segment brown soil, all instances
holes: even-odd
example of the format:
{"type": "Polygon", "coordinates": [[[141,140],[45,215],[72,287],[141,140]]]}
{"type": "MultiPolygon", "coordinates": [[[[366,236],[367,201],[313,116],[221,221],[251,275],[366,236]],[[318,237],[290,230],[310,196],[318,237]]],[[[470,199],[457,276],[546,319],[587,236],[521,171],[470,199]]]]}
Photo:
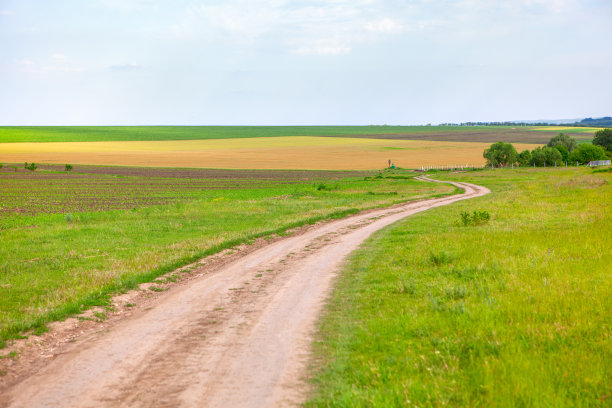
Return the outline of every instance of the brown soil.
{"type": "Polygon", "coordinates": [[[372,175],[373,171],[337,171],[315,170],[260,170],[256,169],[250,170],[179,168],[141,167],[131,166],[114,166],[74,165],[72,172],[64,172],[64,165],[50,164],[38,164],[38,170],[34,172],[24,169],[22,163],[10,163],[5,165],[0,170],[0,174],[17,172],[27,177],[37,177],[40,170],[55,171],[62,171],[61,175],[56,173],[54,177],[75,177],[77,173],[104,175],[114,175],[144,177],[175,178],[187,179],[248,180],[293,181],[303,181],[327,179],[338,179],[348,177],[363,177],[372,175]]]}
{"type": "Polygon", "coordinates": [[[203,260],[169,275],[183,278],[176,284],[148,284],[165,291],[158,293],[144,287],[114,299],[115,310],[103,321],[92,310],[88,315],[95,320],[70,319],[57,324],[50,332],[37,339],[33,336],[14,345],[22,353],[17,360],[4,359],[6,373],[0,385],[0,406],[17,407],[188,407],[293,406],[303,402],[309,391],[304,379],[309,359],[314,326],[332,286],[333,281],[347,256],[375,231],[411,214],[488,193],[486,188],[464,183],[455,183],[466,190],[462,195],[412,202],[390,208],[370,211],[354,216],[304,229],[287,238],[277,238],[268,243],[261,239],[255,246],[238,248],[203,260]]]}

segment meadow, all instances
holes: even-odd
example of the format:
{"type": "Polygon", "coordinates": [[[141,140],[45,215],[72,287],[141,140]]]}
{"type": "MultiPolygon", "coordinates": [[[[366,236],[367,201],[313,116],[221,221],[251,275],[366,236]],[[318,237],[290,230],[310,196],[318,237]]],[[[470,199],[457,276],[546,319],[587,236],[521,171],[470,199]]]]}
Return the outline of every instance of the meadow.
{"type": "Polygon", "coordinates": [[[71,173],[63,172],[59,166],[43,166],[33,173],[18,167],[4,166],[0,172],[0,183],[3,193],[0,197],[0,336],[0,343],[28,333],[45,331],[45,323],[78,313],[94,305],[106,305],[110,296],[200,259],[205,256],[265,236],[284,233],[289,229],[322,220],[341,217],[364,209],[384,206],[403,201],[456,193],[453,187],[415,181],[389,171],[378,173],[348,172],[248,171],[103,167],[75,165],[71,173]]]}
{"type": "Polygon", "coordinates": [[[486,142],[492,143],[498,141],[517,143],[545,143],[558,132],[572,133],[576,139],[589,139],[597,129],[593,128],[546,126],[535,127],[523,126],[514,128],[506,126],[387,126],[382,126],[0,126],[0,143],[53,142],[134,141],[193,140],[301,136],[386,138],[397,139],[440,141],[486,142]]]}
{"type": "Polygon", "coordinates": [[[471,182],[491,188],[491,194],[418,214],[374,234],[353,257],[342,274],[320,327],[316,348],[317,364],[313,367],[315,391],[307,406],[334,407],[442,406],[499,407],[610,407],[612,390],[612,281],[609,270],[612,263],[612,172],[604,170],[574,169],[481,170],[462,173],[439,173],[439,179],[471,182]],[[462,222],[474,212],[490,214],[489,222],[483,216],[479,222],[462,222]]]}
{"type": "MultiPolygon", "coordinates": [[[[243,169],[368,170],[386,168],[390,159],[397,167],[412,168],[428,165],[461,165],[482,166],[485,162],[482,153],[491,143],[413,140],[298,136],[286,137],[279,136],[239,139],[154,141],[33,143],[6,143],[0,146],[0,161],[17,163],[21,162],[122,165],[243,169]]],[[[518,150],[536,148],[536,144],[514,144],[518,150]]]]}

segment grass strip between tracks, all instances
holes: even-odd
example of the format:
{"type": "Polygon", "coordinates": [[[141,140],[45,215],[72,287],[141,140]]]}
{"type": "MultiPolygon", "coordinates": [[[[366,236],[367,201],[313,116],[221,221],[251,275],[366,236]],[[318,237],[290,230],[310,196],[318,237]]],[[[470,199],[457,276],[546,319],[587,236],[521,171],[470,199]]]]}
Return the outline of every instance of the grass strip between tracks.
{"type": "Polygon", "coordinates": [[[443,406],[501,406],[514,407],[609,406],[612,396],[612,280],[609,273],[612,262],[612,174],[588,169],[479,171],[439,177],[488,186],[492,194],[419,213],[376,233],[353,257],[341,276],[321,324],[318,340],[315,344],[314,393],[307,406],[336,407],[443,406]],[[492,219],[483,225],[462,225],[461,212],[488,211],[492,219]]]}

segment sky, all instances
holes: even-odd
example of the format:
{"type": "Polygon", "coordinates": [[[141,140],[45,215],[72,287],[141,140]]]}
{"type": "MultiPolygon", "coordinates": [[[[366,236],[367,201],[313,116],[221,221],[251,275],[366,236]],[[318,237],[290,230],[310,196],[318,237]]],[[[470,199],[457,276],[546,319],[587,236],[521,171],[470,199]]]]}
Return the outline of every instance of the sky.
{"type": "Polygon", "coordinates": [[[177,0],[0,0],[0,125],[411,125],[456,122],[582,118],[612,115],[612,0],[312,0],[234,0],[212,1],[177,0]]]}

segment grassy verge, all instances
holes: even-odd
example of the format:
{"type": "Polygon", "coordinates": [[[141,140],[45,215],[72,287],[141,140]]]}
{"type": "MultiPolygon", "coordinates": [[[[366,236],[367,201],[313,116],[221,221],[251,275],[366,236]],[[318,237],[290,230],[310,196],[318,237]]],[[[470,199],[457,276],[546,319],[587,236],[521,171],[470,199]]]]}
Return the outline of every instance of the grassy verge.
{"type": "MultiPolygon", "coordinates": [[[[414,181],[403,177],[401,172],[385,172],[390,177],[352,179],[219,190],[205,190],[190,195],[190,199],[167,205],[133,209],[70,214],[2,215],[0,226],[0,342],[16,337],[29,330],[44,330],[44,324],[79,312],[93,305],[104,305],[112,294],[127,289],[212,253],[263,236],[283,232],[290,228],[326,219],[342,217],[363,209],[387,205],[402,201],[453,193],[455,188],[414,181]]],[[[102,190],[101,197],[105,197],[108,191],[102,190]]],[[[27,193],[23,200],[27,205],[27,193]]]]}
{"type": "Polygon", "coordinates": [[[612,402],[612,250],[612,174],[585,169],[474,171],[452,176],[453,179],[489,186],[493,194],[421,213],[375,234],[353,258],[341,277],[321,326],[316,351],[319,358],[314,379],[316,390],[307,406],[369,407],[410,406],[506,406],[510,407],[609,406],[612,402]],[[492,219],[483,225],[462,226],[461,212],[488,211],[492,219]]]}

